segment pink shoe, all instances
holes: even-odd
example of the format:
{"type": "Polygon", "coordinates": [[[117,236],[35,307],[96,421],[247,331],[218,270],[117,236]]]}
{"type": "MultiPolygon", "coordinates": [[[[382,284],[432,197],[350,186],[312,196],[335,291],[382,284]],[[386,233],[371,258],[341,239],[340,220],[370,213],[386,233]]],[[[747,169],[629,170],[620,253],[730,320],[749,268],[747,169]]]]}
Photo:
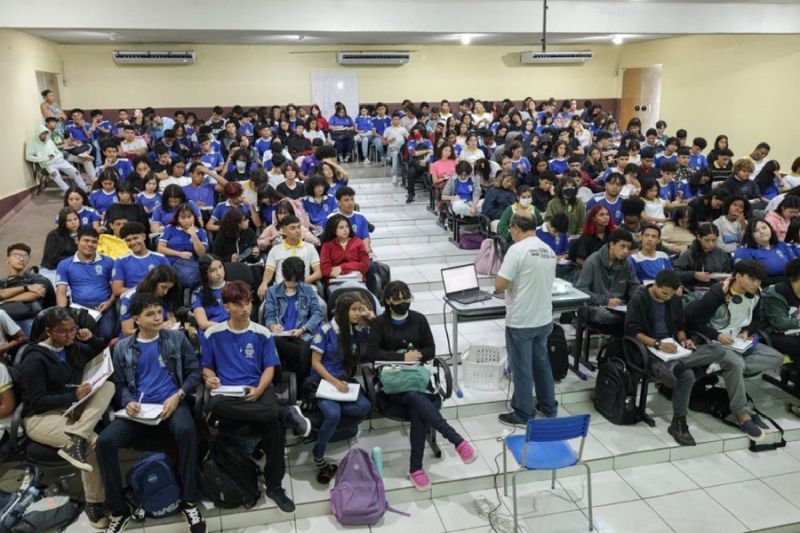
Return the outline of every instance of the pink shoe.
{"type": "Polygon", "coordinates": [[[465,440],[457,446],[456,445],[456,450],[459,456],[464,463],[467,464],[474,462],[477,458],[477,454],[474,449],[468,441],[465,440]]]}
{"type": "Polygon", "coordinates": [[[425,491],[430,490],[431,486],[430,480],[424,470],[421,469],[414,472],[409,473],[409,478],[412,484],[417,490],[421,491],[425,491]]]}

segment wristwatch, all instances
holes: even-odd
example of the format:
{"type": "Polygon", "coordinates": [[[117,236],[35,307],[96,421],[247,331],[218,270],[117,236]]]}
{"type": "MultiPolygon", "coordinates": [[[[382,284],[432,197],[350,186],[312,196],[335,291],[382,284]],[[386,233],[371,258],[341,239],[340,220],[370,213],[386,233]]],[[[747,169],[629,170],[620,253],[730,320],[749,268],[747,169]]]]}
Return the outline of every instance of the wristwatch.
{"type": "Polygon", "coordinates": [[[660,349],[661,341],[657,340],[653,346],[656,350],[660,349]]]}

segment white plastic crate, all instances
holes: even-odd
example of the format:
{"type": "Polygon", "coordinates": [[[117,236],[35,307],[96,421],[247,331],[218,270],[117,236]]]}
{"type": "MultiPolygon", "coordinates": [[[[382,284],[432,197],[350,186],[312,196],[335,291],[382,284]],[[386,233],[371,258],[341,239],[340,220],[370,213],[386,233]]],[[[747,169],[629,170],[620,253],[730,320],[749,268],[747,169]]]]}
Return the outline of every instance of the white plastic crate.
{"type": "Polygon", "coordinates": [[[462,354],[462,366],[463,384],[465,388],[488,391],[501,389],[500,385],[506,363],[507,357],[504,349],[496,346],[472,345],[462,354]]]}

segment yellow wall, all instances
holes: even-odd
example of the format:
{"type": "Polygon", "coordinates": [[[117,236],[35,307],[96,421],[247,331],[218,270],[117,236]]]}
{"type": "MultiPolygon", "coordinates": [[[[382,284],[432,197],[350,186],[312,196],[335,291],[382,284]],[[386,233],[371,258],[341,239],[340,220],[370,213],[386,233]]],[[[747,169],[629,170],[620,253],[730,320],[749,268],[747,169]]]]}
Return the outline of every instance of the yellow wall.
{"type": "Polygon", "coordinates": [[[39,108],[40,97],[37,85],[36,71],[60,72],[57,46],[47,41],[20,32],[9,30],[0,30],[0,99],[4,108],[3,127],[0,134],[0,159],[3,163],[3,168],[0,174],[0,197],[9,196],[33,185],[30,165],[24,161],[24,146],[41,120],[39,108]]]}
{"type": "Polygon", "coordinates": [[[797,107],[797,93],[800,82],[800,35],[772,36],[754,36],[692,36],[625,45],[621,49],[620,66],[626,68],[662,64],[661,117],[668,122],[670,132],[685,127],[690,137],[704,136],[710,145],[718,134],[727,134],[736,157],[749,154],[758,142],[765,141],[773,147],[769,158],[778,160],[786,172],[796,156],[800,156],[796,133],[800,112],[797,107]]]}
{"type": "MultiPolygon", "coordinates": [[[[464,46],[418,46],[396,47],[415,50],[409,63],[400,67],[340,67],[335,60],[336,46],[314,47],[310,46],[182,45],[143,45],[139,49],[195,49],[200,60],[193,66],[117,66],[112,59],[113,45],[67,45],[60,47],[67,85],[62,99],[69,106],[106,108],[142,106],[186,107],[220,105],[258,105],[290,102],[311,103],[310,75],[312,71],[346,68],[358,71],[359,96],[362,101],[392,101],[449,98],[471,96],[490,99],[536,97],[614,98],[618,91],[618,80],[614,76],[619,48],[611,46],[593,46],[594,58],[582,66],[535,66],[518,64],[518,52],[536,47],[464,46]]],[[[135,49],[127,44],[116,48],[135,49]]]]}

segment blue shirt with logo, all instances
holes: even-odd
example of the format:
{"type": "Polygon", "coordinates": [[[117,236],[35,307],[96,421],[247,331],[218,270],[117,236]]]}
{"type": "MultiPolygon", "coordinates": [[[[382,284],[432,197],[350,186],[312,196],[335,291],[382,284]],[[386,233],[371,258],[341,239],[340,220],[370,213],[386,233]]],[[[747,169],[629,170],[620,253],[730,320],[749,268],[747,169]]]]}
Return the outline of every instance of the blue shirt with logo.
{"type": "MultiPolygon", "coordinates": [[[[220,203],[215,206],[212,213],[211,218],[217,221],[221,221],[222,217],[231,209],[235,207],[229,201],[225,201],[220,203]]],[[[237,207],[246,217],[250,218],[250,211],[248,206],[244,202],[237,207]]]]}
{"type": "Polygon", "coordinates": [[[569,245],[567,233],[561,233],[554,237],[554,236],[542,226],[536,230],[537,237],[544,242],[559,256],[567,254],[569,250],[569,245]]]}
{"type": "Polygon", "coordinates": [[[280,365],[275,346],[274,339],[266,328],[258,324],[251,322],[247,330],[241,331],[234,331],[229,328],[228,323],[224,322],[208,329],[203,336],[202,367],[213,369],[223,385],[257,387],[262,375],[267,368],[280,365]]]}
{"type": "Polygon", "coordinates": [[[133,172],[133,167],[130,161],[126,158],[118,158],[116,162],[110,166],[105,165],[98,170],[97,174],[100,175],[104,169],[109,168],[115,169],[119,176],[119,181],[124,182],[127,178],[130,173],[133,172]]]}
{"type": "Polygon", "coordinates": [[[384,117],[376,117],[378,116],[372,118],[372,125],[375,130],[376,134],[382,136],[386,128],[391,125],[391,117],[385,115],[384,117]]]}
{"type": "Polygon", "coordinates": [[[366,218],[359,211],[355,211],[349,216],[337,210],[329,215],[328,214],[328,219],[335,214],[340,214],[346,217],[350,221],[354,234],[362,240],[370,238],[370,235],[368,226],[369,224],[366,218]]]}
{"type": "Polygon", "coordinates": [[[215,301],[210,305],[203,305],[202,302],[201,289],[197,289],[192,292],[191,299],[191,309],[203,308],[209,321],[220,323],[226,321],[230,316],[223,306],[220,288],[212,289],[212,293],[215,301]]]}
{"type": "Polygon", "coordinates": [[[612,218],[618,226],[623,221],[624,217],[621,211],[621,207],[623,198],[619,195],[614,203],[609,202],[604,193],[598,193],[588,200],[586,207],[587,213],[596,205],[601,205],[607,208],[612,218]]]}
{"type": "Polygon", "coordinates": [[[307,214],[312,225],[318,226],[324,228],[328,217],[332,213],[337,209],[335,198],[329,195],[324,195],[320,203],[318,203],[309,196],[302,199],[303,206],[307,214]]]}
{"type": "Polygon", "coordinates": [[[137,345],[139,349],[139,356],[136,369],[137,393],[143,394],[142,403],[150,403],[161,404],[178,391],[178,387],[170,375],[159,349],[158,336],[150,341],[137,340],[137,345]]]}
{"type": "Polygon", "coordinates": [[[90,308],[94,308],[101,303],[107,301],[111,296],[111,278],[113,267],[113,260],[109,257],[97,254],[91,262],[82,262],[76,255],[61,260],[57,268],[56,285],[67,285],[70,289],[72,302],[90,308]]]}
{"type": "Polygon", "coordinates": [[[90,205],[100,214],[104,214],[105,212],[110,206],[118,201],[116,190],[109,192],[107,192],[102,189],[98,189],[91,192],[89,199],[90,205]]]}
{"type": "MultiPolygon", "coordinates": [[[[171,224],[175,214],[175,209],[164,209],[163,204],[156,206],[150,217],[151,222],[157,222],[165,226],[171,224]]],[[[200,210],[196,204],[190,200],[187,203],[198,218],[202,220],[202,216],[200,210]]]]}
{"type": "Polygon", "coordinates": [[[143,206],[148,214],[152,214],[158,206],[162,205],[162,198],[161,194],[157,192],[151,197],[146,196],[144,192],[141,192],[136,195],[136,203],[143,206]]]}
{"type": "MultiPolygon", "coordinates": [[[[164,232],[159,239],[159,242],[165,242],[170,249],[177,251],[187,251],[196,256],[191,236],[186,231],[179,227],[170,224],[165,228],[164,232]]],[[[203,245],[208,249],[208,241],[205,229],[197,228],[197,236],[203,245]]],[[[175,263],[179,258],[175,256],[168,256],[170,263],[175,263]]]]}
{"type": "Polygon", "coordinates": [[[158,265],[170,265],[169,260],[162,254],[155,252],[148,252],[145,256],[141,257],[134,255],[133,253],[127,254],[115,260],[112,271],[112,281],[122,281],[124,287],[133,287],[143,280],[150,271],[158,265]]]}
{"type": "Polygon", "coordinates": [[[461,179],[457,178],[454,183],[454,193],[464,201],[469,203],[473,200],[474,186],[473,182],[470,178],[463,182],[461,179]]]}

